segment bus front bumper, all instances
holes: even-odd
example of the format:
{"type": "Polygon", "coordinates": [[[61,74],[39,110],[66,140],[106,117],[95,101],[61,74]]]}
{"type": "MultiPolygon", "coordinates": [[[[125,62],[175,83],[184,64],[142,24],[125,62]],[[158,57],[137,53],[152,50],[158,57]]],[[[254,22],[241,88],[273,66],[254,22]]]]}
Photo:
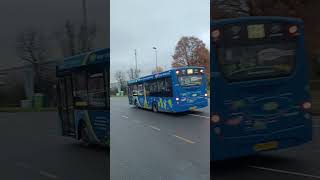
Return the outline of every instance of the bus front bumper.
{"type": "Polygon", "coordinates": [[[227,138],[222,138],[214,137],[211,141],[211,160],[214,161],[240,157],[245,156],[252,155],[260,152],[281,149],[287,148],[300,145],[308,142],[312,140],[312,127],[308,125],[301,125],[292,128],[268,134],[262,135],[256,135],[239,137],[227,138]]]}

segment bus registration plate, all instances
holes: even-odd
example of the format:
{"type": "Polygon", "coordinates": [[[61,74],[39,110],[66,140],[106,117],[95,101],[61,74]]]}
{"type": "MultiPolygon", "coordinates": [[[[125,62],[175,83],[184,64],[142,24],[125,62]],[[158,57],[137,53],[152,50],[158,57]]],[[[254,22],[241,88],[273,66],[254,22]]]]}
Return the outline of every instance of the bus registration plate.
{"type": "Polygon", "coordinates": [[[278,147],[278,142],[276,141],[272,141],[270,142],[262,143],[254,145],[254,150],[257,151],[261,151],[275,149],[278,147]]]}

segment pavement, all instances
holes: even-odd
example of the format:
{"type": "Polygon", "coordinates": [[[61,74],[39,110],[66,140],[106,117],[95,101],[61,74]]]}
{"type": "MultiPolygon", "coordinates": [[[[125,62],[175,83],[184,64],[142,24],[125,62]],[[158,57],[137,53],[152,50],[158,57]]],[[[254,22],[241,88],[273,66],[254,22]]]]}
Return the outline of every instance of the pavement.
{"type": "Polygon", "coordinates": [[[86,147],[82,145],[76,140],[60,136],[58,125],[58,116],[56,112],[21,112],[19,113],[0,113],[0,126],[2,130],[0,133],[0,164],[1,180],[21,180],[23,179],[30,180],[104,180],[109,179],[109,149],[98,147],[86,147]]]}
{"type": "Polygon", "coordinates": [[[111,162],[111,179],[118,180],[208,180],[210,177],[210,170],[209,139],[210,135],[209,108],[205,108],[198,111],[181,114],[157,113],[129,106],[127,97],[113,97],[111,100],[111,162]]]}

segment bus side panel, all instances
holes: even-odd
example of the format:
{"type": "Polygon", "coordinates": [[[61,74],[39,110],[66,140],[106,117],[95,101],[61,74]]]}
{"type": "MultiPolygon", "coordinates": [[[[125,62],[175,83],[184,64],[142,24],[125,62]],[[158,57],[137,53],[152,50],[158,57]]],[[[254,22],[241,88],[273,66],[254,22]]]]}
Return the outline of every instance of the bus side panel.
{"type": "Polygon", "coordinates": [[[166,112],[176,112],[176,110],[173,105],[173,101],[172,98],[168,97],[157,97],[157,106],[159,111],[166,112]]]}
{"type": "Polygon", "coordinates": [[[88,110],[74,110],[75,121],[76,129],[76,135],[77,139],[80,139],[80,135],[81,129],[83,125],[84,122],[87,129],[87,133],[88,132],[90,133],[88,135],[91,143],[98,143],[100,142],[98,137],[97,136],[93,126],[93,121],[90,116],[90,114],[88,110]]]}
{"type": "Polygon", "coordinates": [[[153,104],[155,104],[160,112],[174,112],[173,102],[172,98],[160,97],[153,97],[149,96],[147,97],[143,96],[139,96],[139,107],[147,109],[152,109],[153,104]]]}
{"type": "Polygon", "coordinates": [[[89,110],[89,115],[91,122],[93,131],[99,142],[103,144],[105,143],[109,143],[110,139],[110,113],[104,110],[89,110]]]}

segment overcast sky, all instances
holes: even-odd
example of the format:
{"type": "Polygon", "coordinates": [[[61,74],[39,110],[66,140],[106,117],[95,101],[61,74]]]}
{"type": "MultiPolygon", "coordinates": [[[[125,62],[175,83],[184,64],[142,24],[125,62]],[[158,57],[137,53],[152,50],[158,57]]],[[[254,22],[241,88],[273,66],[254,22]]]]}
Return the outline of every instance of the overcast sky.
{"type": "MultiPolygon", "coordinates": [[[[0,5],[0,20],[1,24],[0,33],[0,68],[3,67],[16,66],[17,64],[21,64],[22,61],[17,57],[15,47],[17,34],[29,28],[34,28],[48,35],[63,28],[65,21],[69,19],[78,25],[82,22],[82,0],[1,0],[0,5]]],[[[89,24],[96,23],[99,29],[99,32],[97,36],[97,47],[102,48],[107,46],[109,39],[109,18],[108,14],[109,14],[108,0],[87,0],[88,14],[89,24]]]]}
{"type": "Polygon", "coordinates": [[[210,39],[209,35],[210,21],[210,0],[204,0],[136,0],[132,1],[124,0],[111,0],[111,57],[111,81],[114,81],[114,73],[119,70],[127,70],[135,65],[134,56],[134,49],[137,49],[138,66],[142,71],[142,75],[150,74],[155,67],[155,54],[152,48],[154,45],[158,50],[158,65],[166,68],[170,68],[175,46],[179,39],[183,36],[194,36],[198,37],[204,41],[208,48],[210,39]]]}

